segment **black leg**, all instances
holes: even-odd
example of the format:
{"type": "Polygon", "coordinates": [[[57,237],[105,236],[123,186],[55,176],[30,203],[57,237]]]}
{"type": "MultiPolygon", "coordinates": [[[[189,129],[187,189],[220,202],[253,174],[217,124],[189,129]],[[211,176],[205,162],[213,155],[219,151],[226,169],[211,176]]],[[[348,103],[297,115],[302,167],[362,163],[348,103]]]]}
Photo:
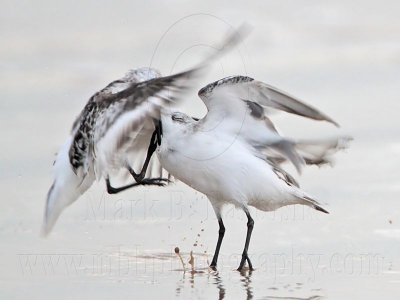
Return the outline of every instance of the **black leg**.
{"type": "Polygon", "coordinates": [[[153,133],[151,138],[146,157],[144,164],[140,173],[139,174],[134,171],[130,166],[127,166],[127,168],[130,173],[134,178],[136,182],[141,182],[144,178],[151,158],[153,154],[157,147],[157,143],[156,136],[158,140],[158,132],[159,130],[156,126],[156,130],[153,133]]]}
{"type": "Polygon", "coordinates": [[[168,180],[167,180],[163,178],[156,178],[144,179],[139,183],[134,183],[130,184],[120,187],[116,188],[111,186],[111,184],[109,178],[107,178],[106,181],[107,188],[107,192],[110,194],[115,194],[123,191],[132,187],[143,185],[150,185],[165,186],[168,180]]]}
{"type": "Polygon", "coordinates": [[[253,267],[251,262],[248,256],[248,249],[252,231],[254,226],[254,220],[252,219],[250,214],[248,210],[246,209],[245,208],[245,212],[248,219],[247,226],[247,232],[245,246],[242,254],[242,258],[240,264],[238,268],[239,271],[242,270],[247,259],[248,265],[250,270],[253,270],[253,267]]]}
{"type": "Polygon", "coordinates": [[[156,126],[155,130],[157,137],[157,141],[155,142],[159,145],[161,145],[162,135],[163,135],[162,124],[161,120],[159,120],[157,125],[154,126],[156,126]]]}
{"type": "Polygon", "coordinates": [[[219,231],[219,232],[217,244],[215,251],[210,267],[215,270],[216,269],[218,257],[220,249],[224,235],[225,231],[225,228],[221,217],[219,216],[218,215],[219,231]]]}

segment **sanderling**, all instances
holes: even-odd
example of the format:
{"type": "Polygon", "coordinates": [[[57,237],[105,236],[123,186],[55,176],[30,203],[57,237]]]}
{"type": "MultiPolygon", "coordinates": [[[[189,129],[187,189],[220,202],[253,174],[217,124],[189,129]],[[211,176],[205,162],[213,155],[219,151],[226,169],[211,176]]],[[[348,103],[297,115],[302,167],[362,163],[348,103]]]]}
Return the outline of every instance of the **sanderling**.
{"type": "Polygon", "coordinates": [[[201,119],[196,119],[180,112],[170,112],[163,110],[161,116],[161,143],[156,152],[162,167],[175,177],[208,197],[215,211],[219,225],[219,236],[213,259],[210,266],[216,268],[220,248],[225,231],[220,209],[228,202],[243,209],[248,219],[246,241],[238,270],[242,269],[247,261],[249,268],[253,268],[248,255],[248,249],[254,222],[247,207],[252,206],[263,211],[272,211],[284,206],[296,204],[306,205],[324,213],[328,213],[314,198],[301,190],[296,180],[280,166],[283,162],[290,161],[300,173],[305,164],[321,165],[330,161],[330,156],[339,149],[344,147],[349,138],[345,137],[311,141],[293,140],[285,137],[280,134],[268,116],[271,109],[276,109],[316,120],[327,121],[337,126],[339,125],[325,114],[295,98],[269,85],[246,76],[232,76],[211,83],[200,90],[198,94],[208,109],[206,116],[201,119]]]}
{"type": "Polygon", "coordinates": [[[42,230],[42,235],[47,235],[50,231],[64,208],[78,199],[93,183],[97,179],[105,178],[108,193],[116,193],[138,185],[163,185],[169,180],[161,177],[162,173],[161,167],[153,160],[152,164],[159,176],[152,178],[145,178],[146,173],[149,166],[151,155],[161,142],[159,130],[153,131],[159,127],[161,110],[178,101],[197,81],[200,75],[219,57],[236,46],[247,33],[248,27],[243,25],[237,30],[230,34],[216,51],[195,67],[184,72],[169,76],[161,77],[159,72],[152,68],[141,68],[129,71],[123,78],[114,81],[91,97],[74,123],[69,137],[58,153],[54,165],[54,181],[48,193],[42,230]],[[136,182],[122,187],[113,187],[110,182],[110,175],[117,173],[122,169],[127,169],[132,175],[136,182]],[[132,157],[141,163],[145,160],[142,171],[138,173],[134,172],[132,157]]]}
{"type": "MultiPolygon", "coordinates": [[[[172,102],[183,99],[182,94],[196,83],[200,71],[218,56],[220,52],[189,71],[161,78],[159,71],[149,68],[143,68],[132,71],[122,78],[113,82],[91,98],[74,124],[70,137],[58,154],[55,164],[55,180],[48,193],[43,232],[49,232],[63,209],[74,201],[90,187],[95,179],[105,178],[108,193],[116,193],[138,185],[164,185],[169,181],[161,176],[163,169],[176,178],[208,197],[215,211],[219,225],[218,241],[210,267],[215,268],[225,230],[220,209],[228,202],[243,209],[248,219],[246,240],[238,270],[242,269],[247,261],[249,268],[253,268],[247,253],[254,223],[249,211],[249,205],[263,211],[272,211],[284,206],[298,204],[306,205],[322,212],[327,213],[314,198],[301,190],[297,181],[281,165],[287,161],[293,164],[299,173],[306,164],[320,165],[330,161],[330,156],[345,145],[349,138],[338,138],[310,141],[294,140],[281,135],[269,117],[271,110],[279,110],[316,120],[327,121],[337,126],[336,122],[318,110],[288,94],[262,82],[246,76],[235,76],[227,77],[209,84],[198,92],[209,112],[201,119],[194,118],[181,112],[174,112],[167,106],[172,102]],[[136,182],[118,188],[113,187],[110,182],[110,174],[121,169],[127,169],[136,182]],[[151,162],[157,166],[158,176],[151,178],[147,176],[151,162]],[[133,165],[143,164],[142,170],[136,174],[133,165]],[[157,156],[152,156],[155,151],[157,156]]],[[[228,48],[237,43],[239,34],[235,34],[227,43],[228,48]]]]}

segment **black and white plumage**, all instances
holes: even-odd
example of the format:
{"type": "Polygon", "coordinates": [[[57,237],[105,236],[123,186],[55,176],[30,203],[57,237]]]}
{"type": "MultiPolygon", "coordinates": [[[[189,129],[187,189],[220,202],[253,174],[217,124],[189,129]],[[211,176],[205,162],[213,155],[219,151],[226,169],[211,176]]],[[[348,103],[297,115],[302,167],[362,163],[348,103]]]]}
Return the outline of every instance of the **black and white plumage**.
{"type": "MultiPolygon", "coordinates": [[[[89,188],[96,179],[106,178],[123,168],[132,167],[130,154],[134,154],[137,160],[144,161],[145,156],[157,117],[162,106],[173,100],[174,96],[168,91],[168,87],[178,86],[178,81],[185,76],[169,79],[167,84],[161,83],[157,80],[160,72],[149,68],[142,68],[136,70],[132,70],[122,78],[111,83],[106,87],[92,96],[74,123],[70,137],[58,153],[54,166],[55,172],[55,180],[49,191],[46,206],[45,216],[42,233],[47,234],[51,229],[58,216],[65,207],[73,202],[89,188]]],[[[161,185],[163,181],[155,182],[161,185]]],[[[176,88],[181,92],[181,88],[176,88]]]]}
{"type": "MultiPolygon", "coordinates": [[[[126,126],[121,118],[130,117],[125,115],[128,112],[133,112],[152,115],[156,113],[157,108],[163,100],[161,90],[160,94],[155,93],[156,99],[150,99],[149,103],[144,103],[151,94],[146,89],[150,90],[153,88],[146,81],[160,77],[160,73],[156,70],[151,68],[142,68],[129,71],[122,79],[114,81],[91,97],[81,113],[74,123],[71,134],[74,139],[69,150],[69,158],[72,166],[75,173],[80,171],[85,174],[89,172],[91,162],[96,156],[95,173],[101,176],[103,172],[108,173],[110,167],[120,167],[117,162],[109,161],[119,157],[114,153],[108,153],[115,149],[122,150],[123,146],[134,133],[131,129],[138,128],[137,132],[147,128],[144,126],[137,126],[137,123],[142,123],[140,119],[132,124],[130,128],[120,128],[126,126]],[[106,142],[108,138],[114,139],[111,146],[106,142]],[[113,135],[111,131],[114,129],[119,132],[117,136],[113,135]],[[140,82],[146,82],[141,86],[137,87],[140,82]],[[133,92],[126,91],[130,86],[133,92]]],[[[166,98],[165,101],[173,101],[166,98]]],[[[150,126],[151,132],[154,126],[150,126]]]]}
{"type": "Polygon", "coordinates": [[[220,210],[225,204],[230,203],[242,208],[248,217],[248,231],[239,269],[243,268],[246,262],[253,268],[247,253],[254,222],[247,207],[252,206],[264,211],[272,211],[287,205],[302,204],[327,213],[315,199],[300,189],[298,182],[281,165],[286,162],[292,163],[300,173],[303,167],[310,164],[320,165],[330,161],[330,156],[346,145],[347,138],[308,141],[294,140],[281,135],[269,117],[270,110],[279,110],[316,120],[325,121],[338,125],[330,117],[290,95],[262,82],[246,76],[233,76],[221,79],[206,86],[197,93],[208,109],[205,117],[197,119],[180,112],[172,112],[167,105],[182,96],[183,92],[196,83],[196,76],[204,67],[205,63],[198,67],[176,75],[161,77],[157,71],[152,69],[140,69],[132,72],[120,80],[115,81],[91,98],[83,111],[74,124],[71,136],[59,153],[55,165],[56,177],[48,195],[43,231],[47,234],[64,208],[75,200],[89,188],[94,180],[105,176],[109,192],[116,192],[141,184],[153,184],[164,185],[162,179],[156,179],[164,169],[175,177],[208,197],[216,213],[220,227],[217,246],[210,266],[215,268],[225,229],[220,210]],[[108,175],[127,167],[137,182],[119,189],[111,187],[108,175]],[[155,179],[144,178],[151,160],[158,165],[160,171],[155,179]],[[132,169],[132,165],[143,165],[142,173],[136,174],[132,169]],[[158,157],[151,157],[155,150],[158,157]]]}
{"type": "Polygon", "coordinates": [[[223,54],[237,45],[246,34],[247,28],[242,26],[228,37],[217,51],[195,67],[187,71],[172,75],[161,77],[157,70],[150,68],[142,68],[129,71],[124,77],[112,82],[103,89],[92,96],[74,123],[71,134],[59,152],[54,163],[55,179],[48,193],[42,230],[44,236],[49,233],[63,209],[81,196],[92,184],[97,179],[105,178],[108,192],[115,193],[137,185],[151,184],[158,185],[164,185],[167,180],[161,177],[163,170],[154,158],[151,164],[156,172],[145,172],[150,162],[149,153],[155,150],[156,145],[160,142],[160,133],[153,132],[160,121],[160,114],[161,110],[176,102],[196,83],[200,75],[204,73],[207,67],[223,54]],[[112,188],[109,177],[122,169],[127,169],[137,181],[122,188],[112,188]],[[139,164],[144,166],[143,172],[135,173],[139,164]],[[144,179],[146,174],[156,176],[150,179],[144,179]]]}

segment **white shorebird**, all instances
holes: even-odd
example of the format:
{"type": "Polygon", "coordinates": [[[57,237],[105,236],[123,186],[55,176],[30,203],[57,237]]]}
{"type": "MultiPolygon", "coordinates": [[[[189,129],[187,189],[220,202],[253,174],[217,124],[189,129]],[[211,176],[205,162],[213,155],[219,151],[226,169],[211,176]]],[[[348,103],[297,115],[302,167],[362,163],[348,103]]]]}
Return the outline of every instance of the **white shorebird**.
{"type": "Polygon", "coordinates": [[[206,70],[209,65],[226,52],[234,48],[247,35],[248,27],[243,25],[227,38],[218,50],[193,69],[173,75],[162,77],[158,71],[152,68],[142,68],[131,70],[123,77],[114,81],[92,96],[72,126],[71,134],[58,153],[54,165],[54,181],[48,192],[42,231],[42,235],[48,235],[64,208],[75,201],[88,190],[95,180],[105,178],[108,193],[116,193],[138,185],[164,185],[170,180],[160,177],[163,173],[158,161],[150,162],[151,155],[161,142],[160,131],[154,131],[160,121],[160,114],[161,110],[178,101],[196,83],[199,76],[206,70]],[[125,186],[116,188],[111,186],[110,176],[120,173],[121,169],[128,170],[136,182],[125,186]],[[133,170],[138,163],[142,164],[145,156],[146,158],[141,172],[137,173],[133,170]],[[145,178],[145,175],[157,174],[156,178],[145,178]],[[151,170],[147,171],[150,164],[151,170]]]}
{"type": "Polygon", "coordinates": [[[218,256],[225,230],[221,215],[221,209],[227,202],[243,209],[248,219],[246,241],[238,271],[242,269],[247,261],[249,268],[253,268],[247,253],[254,222],[247,206],[252,206],[263,211],[272,211],[284,206],[296,204],[306,205],[324,213],[328,213],[315,199],[300,189],[296,180],[280,166],[283,162],[290,161],[300,173],[303,165],[308,164],[322,165],[330,162],[330,156],[347,145],[348,137],[309,141],[297,141],[281,136],[276,128],[268,117],[269,108],[281,110],[316,120],[324,120],[339,126],[331,118],[314,108],[287,94],[269,85],[246,76],[232,76],[210,83],[197,93],[209,110],[203,119],[195,119],[183,113],[162,111],[161,118],[161,144],[156,151],[162,167],[175,177],[208,197],[215,211],[219,225],[219,237],[210,267],[216,268],[218,256]]]}
{"type": "Polygon", "coordinates": [[[246,242],[238,270],[242,269],[247,261],[249,268],[253,268],[247,253],[254,222],[249,212],[249,205],[264,211],[272,211],[287,205],[302,204],[327,213],[315,199],[301,190],[296,180],[282,168],[281,164],[287,161],[291,162],[299,172],[305,164],[323,164],[329,162],[332,154],[342,147],[346,139],[336,138],[323,141],[297,141],[281,136],[267,115],[271,109],[281,110],[316,120],[323,120],[338,125],[333,120],[316,109],[273,87],[246,76],[234,76],[221,79],[202,88],[198,93],[209,111],[203,119],[197,119],[180,112],[173,112],[167,107],[170,102],[177,99],[185,89],[193,85],[193,79],[201,67],[180,74],[159,78],[159,72],[148,68],[132,71],[123,78],[113,82],[92,97],[74,124],[71,136],[57,156],[55,164],[55,180],[48,193],[43,232],[49,232],[63,209],[86,191],[96,178],[105,177],[108,193],[116,193],[138,185],[163,185],[168,181],[161,177],[162,168],[180,180],[208,197],[215,211],[219,225],[218,241],[210,267],[215,268],[225,229],[221,215],[221,209],[227,202],[243,209],[248,218],[246,242]],[[127,168],[137,182],[118,188],[111,187],[109,177],[112,171],[127,168]],[[157,178],[147,178],[149,162],[161,166],[157,178]],[[133,166],[144,161],[141,172],[135,173],[133,166]],[[155,151],[158,157],[151,157],[155,151]]]}

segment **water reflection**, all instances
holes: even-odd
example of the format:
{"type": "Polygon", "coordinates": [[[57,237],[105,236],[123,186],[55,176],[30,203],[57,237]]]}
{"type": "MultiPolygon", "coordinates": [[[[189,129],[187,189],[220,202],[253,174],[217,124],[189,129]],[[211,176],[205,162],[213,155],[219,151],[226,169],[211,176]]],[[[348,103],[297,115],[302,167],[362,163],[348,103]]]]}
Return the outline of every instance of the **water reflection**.
{"type": "Polygon", "coordinates": [[[251,285],[251,278],[253,271],[244,269],[245,270],[240,271],[240,275],[241,277],[240,281],[242,282],[242,286],[244,287],[247,296],[246,299],[247,300],[253,299],[253,289],[251,285]]]}
{"type": "Polygon", "coordinates": [[[268,296],[260,299],[265,300],[318,300],[322,299],[322,296],[320,296],[314,295],[316,296],[307,297],[307,298],[289,297],[284,297],[272,296],[268,296]]]}
{"type": "MultiPolygon", "coordinates": [[[[205,285],[216,287],[216,293],[211,293],[217,297],[211,297],[219,300],[232,298],[233,294],[235,299],[244,299],[248,300],[252,299],[271,300],[318,300],[324,298],[319,295],[306,296],[298,297],[293,294],[294,290],[288,290],[290,284],[286,283],[282,283],[272,287],[267,286],[262,273],[259,273],[258,284],[263,286],[258,288],[254,286],[257,282],[254,276],[257,272],[246,269],[240,272],[229,270],[225,274],[217,270],[212,270],[208,268],[203,268],[201,269],[193,269],[190,271],[182,272],[182,278],[177,282],[176,295],[178,297],[183,297],[189,290],[192,291],[204,290],[205,285]],[[256,289],[259,295],[261,292],[265,295],[260,295],[256,298],[254,292],[256,289]],[[270,294],[266,290],[274,291],[270,294]],[[274,295],[275,291],[279,295],[274,295]]],[[[296,283],[297,289],[302,289],[302,283],[296,283]]]]}
{"type": "MultiPolygon", "coordinates": [[[[208,275],[212,273],[207,269],[209,268],[197,269],[193,269],[189,271],[187,271],[183,269],[182,270],[178,269],[177,271],[182,271],[182,279],[181,279],[177,282],[176,295],[179,297],[187,284],[193,290],[196,286],[196,282],[195,278],[197,277],[201,277],[210,276],[208,275]]],[[[222,299],[224,298],[219,298],[222,299]]]]}
{"type": "MultiPolygon", "coordinates": [[[[213,285],[217,288],[217,299],[220,300],[225,299],[226,293],[226,286],[223,281],[222,274],[217,270],[208,269],[193,270],[186,272],[182,272],[182,278],[177,282],[176,295],[179,296],[181,295],[186,286],[188,286],[193,290],[196,286],[196,280],[206,277],[208,278],[208,284],[213,285]]],[[[253,288],[251,284],[253,282],[251,281],[252,271],[250,270],[244,270],[238,273],[232,273],[235,274],[239,274],[240,278],[239,280],[245,292],[245,296],[244,299],[248,300],[253,299],[253,288]]]]}
{"type": "Polygon", "coordinates": [[[222,279],[218,271],[214,271],[209,273],[212,274],[213,282],[216,286],[218,290],[218,300],[221,300],[225,298],[226,291],[224,286],[223,283],[222,279]]]}

